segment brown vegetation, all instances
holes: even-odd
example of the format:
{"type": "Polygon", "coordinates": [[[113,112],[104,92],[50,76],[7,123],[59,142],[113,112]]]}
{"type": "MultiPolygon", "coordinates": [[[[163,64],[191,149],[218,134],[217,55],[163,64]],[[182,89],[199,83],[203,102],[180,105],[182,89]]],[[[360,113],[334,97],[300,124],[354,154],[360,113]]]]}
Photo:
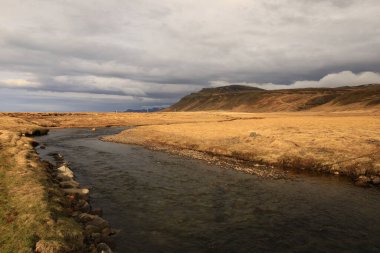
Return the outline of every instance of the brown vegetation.
{"type": "Polygon", "coordinates": [[[214,88],[208,88],[184,97],[178,102],[169,107],[166,111],[204,111],[217,110],[241,112],[272,112],[295,111],[341,111],[364,110],[380,111],[380,84],[367,85],[352,87],[326,88],[311,88],[299,89],[277,90],[266,90],[250,87],[237,85],[214,88]]]}
{"type": "Polygon", "coordinates": [[[104,138],[109,141],[138,144],[146,146],[160,146],[178,149],[191,149],[217,155],[230,156],[240,159],[290,169],[296,169],[308,171],[320,171],[343,174],[354,177],[362,175],[380,175],[380,147],[379,143],[380,119],[378,115],[353,114],[299,113],[268,114],[224,113],[226,115],[233,116],[237,120],[194,123],[186,123],[171,125],[161,125],[143,126],[127,130],[117,135],[104,138]]]}
{"type": "Polygon", "coordinates": [[[79,225],[71,219],[67,218],[65,211],[65,200],[62,194],[53,183],[46,172],[46,165],[40,162],[38,155],[33,151],[31,138],[21,137],[19,133],[2,130],[0,132],[0,236],[0,252],[31,252],[39,241],[39,247],[44,250],[39,252],[64,252],[81,251],[83,244],[82,231],[79,225]]]}

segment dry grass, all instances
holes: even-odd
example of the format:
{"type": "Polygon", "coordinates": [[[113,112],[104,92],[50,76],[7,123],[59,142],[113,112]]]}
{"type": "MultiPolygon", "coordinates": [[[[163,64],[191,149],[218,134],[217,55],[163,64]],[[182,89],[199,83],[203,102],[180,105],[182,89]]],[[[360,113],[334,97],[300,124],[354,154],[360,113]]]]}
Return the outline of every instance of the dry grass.
{"type": "Polygon", "coordinates": [[[181,149],[191,149],[221,155],[231,156],[245,160],[256,161],[285,168],[297,168],[303,170],[326,170],[353,176],[379,173],[380,114],[372,111],[348,111],[344,112],[303,112],[281,113],[247,113],[225,112],[166,112],[145,114],[137,113],[27,113],[6,113],[0,114],[1,123],[0,128],[21,130],[30,132],[42,127],[90,127],[113,126],[139,126],[106,139],[111,141],[137,144],[154,147],[159,146],[181,149]]]}
{"type": "Polygon", "coordinates": [[[376,115],[350,114],[315,114],[311,113],[255,114],[229,113],[240,120],[217,122],[187,123],[182,124],[145,126],[139,127],[125,131],[117,135],[105,138],[105,140],[151,146],[157,145],[185,149],[193,149],[220,155],[231,156],[246,160],[257,161],[286,168],[297,168],[303,170],[320,170],[337,171],[341,173],[354,176],[364,174],[380,174],[380,117],[376,115]]]}
{"type": "Polygon", "coordinates": [[[45,252],[65,252],[80,251],[82,248],[82,230],[73,220],[66,218],[64,198],[51,182],[46,171],[45,165],[40,162],[38,157],[32,148],[30,138],[22,137],[17,133],[3,130],[0,133],[0,229],[0,252],[32,252],[38,240],[42,240],[46,242],[45,247],[50,250],[45,252]]]}
{"type": "Polygon", "coordinates": [[[210,122],[234,119],[234,115],[219,113],[189,113],[183,112],[181,113],[151,113],[147,114],[141,113],[0,113],[0,118],[2,122],[0,124],[0,129],[15,129],[15,127],[20,130],[29,129],[36,127],[89,127],[122,126],[134,126],[158,124],[171,124],[191,122],[210,122]]]}

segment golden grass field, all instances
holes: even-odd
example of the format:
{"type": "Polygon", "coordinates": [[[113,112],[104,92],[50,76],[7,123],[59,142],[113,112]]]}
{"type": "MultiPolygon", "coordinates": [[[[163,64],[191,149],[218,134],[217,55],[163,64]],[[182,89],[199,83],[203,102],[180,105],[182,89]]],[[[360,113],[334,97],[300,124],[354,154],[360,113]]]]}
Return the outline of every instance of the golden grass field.
{"type": "Polygon", "coordinates": [[[105,140],[124,143],[130,143],[153,147],[158,146],[170,149],[190,149],[213,154],[233,157],[281,167],[309,170],[320,170],[338,173],[356,177],[360,175],[380,173],[380,113],[373,111],[349,112],[303,112],[269,113],[206,112],[163,112],[146,114],[140,113],[71,113],[65,114],[49,113],[41,114],[33,113],[11,114],[1,114],[2,121],[1,128],[25,131],[30,131],[35,128],[48,127],[82,127],[121,126],[138,126],[113,136],[106,137],[105,140]]]}
{"type": "MultiPolygon", "coordinates": [[[[148,147],[157,145],[180,149],[190,149],[218,155],[230,156],[242,159],[286,168],[312,170],[322,170],[354,176],[369,174],[380,174],[380,115],[351,114],[289,113],[220,113],[236,120],[174,124],[176,125],[159,125],[143,126],[124,131],[117,135],[106,137],[104,140],[143,145],[148,147]]],[[[208,113],[195,113],[194,116],[203,115],[208,113]]]]}
{"type": "Polygon", "coordinates": [[[68,250],[72,247],[80,247],[81,231],[73,221],[65,217],[63,208],[58,204],[63,198],[51,183],[45,166],[39,161],[38,156],[32,146],[32,139],[26,135],[44,134],[46,128],[124,126],[137,126],[115,135],[104,137],[108,141],[136,144],[152,148],[159,148],[169,150],[193,150],[207,153],[216,156],[225,156],[283,168],[310,171],[321,171],[344,175],[356,178],[362,175],[373,176],[380,176],[380,114],[376,112],[355,111],[351,112],[238,113],[234,112],[163,112],[146,114],[134,113],[69,113],[65,114],[53,113],[0,113],[0,216],[0,252],[30,252],[37,240],[44,240],[47,248],[68,250]],[[57,218],[53,223],[52,217],[57,218]]]}

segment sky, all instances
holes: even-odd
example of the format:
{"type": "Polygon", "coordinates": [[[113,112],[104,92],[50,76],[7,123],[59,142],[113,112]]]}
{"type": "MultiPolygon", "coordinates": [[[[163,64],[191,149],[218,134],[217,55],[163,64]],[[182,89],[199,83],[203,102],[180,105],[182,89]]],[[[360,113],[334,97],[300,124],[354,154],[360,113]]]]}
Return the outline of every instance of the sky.
{"type": "Polygon", "coordinates": [[[214,87],[233,84],[242,84],[268,89],[314,87],[332,87],[373,83],[380,83],[380,0],[216,0],[109,0],[105,1],[75,0],[0,0],[0,111],[117,111],[155,106],[167,106],[177,101],[183,96],[206,87],[214,87]]]}

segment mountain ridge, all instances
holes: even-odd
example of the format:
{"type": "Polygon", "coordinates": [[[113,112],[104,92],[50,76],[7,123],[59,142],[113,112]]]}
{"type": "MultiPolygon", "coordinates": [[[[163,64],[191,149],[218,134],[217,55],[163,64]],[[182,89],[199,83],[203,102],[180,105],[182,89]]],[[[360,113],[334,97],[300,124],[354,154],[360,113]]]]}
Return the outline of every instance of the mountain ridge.
{"type": "Polygon", "coordinates": [[[334,88],[308,88],[290,89],[268,90],[242,85],[234,85],[211,88],[205,88],[196,93],[192,93],[182,98],[176,103],[163,111],[224,111],[251,112],[267,112],[319,110],[324,111],[359,110],[376,109],[380,109],[380,84],[366,84],[357,86],[345,86],[334,88]]]}

